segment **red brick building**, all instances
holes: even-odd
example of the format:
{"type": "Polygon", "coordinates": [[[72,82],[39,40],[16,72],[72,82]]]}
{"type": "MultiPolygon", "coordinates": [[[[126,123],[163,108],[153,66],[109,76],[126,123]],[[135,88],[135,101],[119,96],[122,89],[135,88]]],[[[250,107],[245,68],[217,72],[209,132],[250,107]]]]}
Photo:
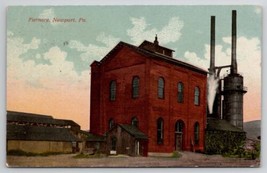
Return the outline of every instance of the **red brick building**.
{"type": "Polygon", "coordinates": [[[102,135],[112,128],[114,124],[131,124],[136,126],[142,132],[148,136],[148,153],[170,153],[176,150],[204,150],[204,132],[206,124],[206,96],[207,72],[204,70],[190,64],[177,60],[172,57],[173,50],[159,45],[156,37],[154,43],[145,41],[138,47],[122,42],[118,43],[100,62],[94,61],[91,65],[91,85],[90,132],[102,135]]]}

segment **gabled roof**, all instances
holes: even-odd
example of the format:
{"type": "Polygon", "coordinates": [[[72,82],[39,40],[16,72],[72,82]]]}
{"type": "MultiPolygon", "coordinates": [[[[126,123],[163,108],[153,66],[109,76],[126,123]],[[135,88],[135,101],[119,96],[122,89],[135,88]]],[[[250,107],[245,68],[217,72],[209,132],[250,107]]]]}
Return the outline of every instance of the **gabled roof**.
{"type": "Polygon", "coordinates": [[[236,127],[225,120],[219,119],[213,119],[211,118],[207,120],[208,124],[207,122],[207,130],[215,130],[228,131],[237,132],[241,132],[246,133],[243,130],[237,127],[236,127]]]}
{"type": "Polygon", "coordinates": [[[11,111],[7,111],[7,121],[25,121],[29,122],[31,121],[35,122],[46,121],[50,121],[54,118],[52,116],[46,115],[35,114],[31,113],[19,112],[11,111]]]}
{"type": "Polygon", "coordinates": [[[44,115],[30,113],[20,112],[11,111],[7,111],[7,122],[11,122],[13,121],[17,122],[30,123],[40,123],[47,124],[60,125],[64,126],[66,125],[75,126],[79,126],[80,128],[80,125],[71,120],[59,119],[54,119],[52,116],[44,115]]]}
{"type": "Polygon", "coordinates": [[[118,124],[118,126],[119,126],[131,135],[135,137],[137,139],[148,139],[147,135],[146,135],[142,132],[136,127],[134,125],[122,124],[118,124]]]}
{"type": "MultiPolygon", "coordinates": [[[[171,58],[168,56],[154,52],[144,49],[141,48],[121,41],[97,64],[101,64],[105,62],[110,56],[111,55],[118,50],[123,47],[126,47],[149,58],[152,58],[157,60],[164,61],[171,64],[182,67],[190,69],[203,74],[207,74],[207,70],[201,68],[185,62],[172,58],[171,58]]],[[[95,60],[94,63],[96,63],[95,60]]]]}
{"type": "Polygon", "coordinates": [[[44,127],[37,126],[17,125],[9,125],[8,123],[7,128],[7,139],[10,140],[20,140],[39,141],[65,141],[67,142],[82,141],[76,137],[71,133],[69,129],[64,128],[44,127]]]}

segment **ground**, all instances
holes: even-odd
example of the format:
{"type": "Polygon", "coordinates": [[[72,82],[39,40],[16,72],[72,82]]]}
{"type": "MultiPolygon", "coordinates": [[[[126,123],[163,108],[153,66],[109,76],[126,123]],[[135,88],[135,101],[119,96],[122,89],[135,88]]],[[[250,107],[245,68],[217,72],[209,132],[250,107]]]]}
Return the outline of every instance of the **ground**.
{"type": "Polygon", "coordinates": [[[249,160],[237,158],[226,158],[219,155],[206,155],[197,153],[187,152],[181,152],[181,158],[161,157],[138,157],[118,156],[114,157],[94,158],[73,158],[74,154],[55,155],[51,156],[44,157],[40,156],[31,157],[21,156],[7,156],[7,165],[10,167],[260,167],[260,159],[253,160],[249,160]],[[61,161],[64,160],[64,162],[61,161]]]}

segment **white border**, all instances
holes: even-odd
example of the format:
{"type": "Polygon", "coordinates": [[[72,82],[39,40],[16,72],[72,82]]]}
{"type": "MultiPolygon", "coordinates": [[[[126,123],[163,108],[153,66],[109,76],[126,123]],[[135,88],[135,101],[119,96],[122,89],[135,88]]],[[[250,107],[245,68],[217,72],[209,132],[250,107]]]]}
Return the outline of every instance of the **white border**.
{"type": "MultiPolygon", "coordinates": [[[[247,5],[260,5],[263,9],[263,27],[262,31],[266,31],[266,14],[267,0],[152,0],[92,0],[88,1],[84,0],[49,0],[43,1],[39,0],[0,0],[0,64],[0,95],[1,93],[0,102],[0,138],[1,136],[0,145],[0,172],[5,173],[13,173],[17,172],[22,173],[31,173],[35,172],[42,173],[47,172],[52,173],[56,173],[60,172],[69,173],[77,172],[81,173],[88,172],[122,172],[126,171],[130,173],[138,171],[145,172],[175,172],[179,171],[184,172],[215,172],[225,172],[223,171],[232,172],[267,172],[266,159],[267,154],[265,145],[267,145],[266,138],[267,136],[265,124],[265,117],[267,110],[267,104],[266,100],[267,96],[266,90],[264,89],[267,83],[266,76],[266,71],[267,63],[264,59],[266,56],[266,45],[261,47],[263,48],[262,55],[262,126],[262,147],[261,168],[202,168],[204,169],[196,168],[165,168],[167,169],[159,168],[151,168],[141,169],[143,168],[133,169],[119,168],[115,169],[85,168],[48,168],[50,169],[42,168],[8,168],[5,166],[6,158],[5,148],[6,144],[6,129],[5,125],[6,119],[6,104],[5,100],[6,96],[6,52],[6,7],[12,5],[27,5],[31,6],[48,5],[247,5]]],[[[263,32],[262,45],[266,42],[266,34],[263,32]]]]}

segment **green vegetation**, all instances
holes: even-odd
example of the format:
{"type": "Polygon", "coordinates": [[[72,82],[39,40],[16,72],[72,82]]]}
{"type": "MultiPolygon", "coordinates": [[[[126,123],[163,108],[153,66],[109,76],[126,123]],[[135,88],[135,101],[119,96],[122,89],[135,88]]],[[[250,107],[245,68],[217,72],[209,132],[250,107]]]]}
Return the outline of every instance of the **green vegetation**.
{"type": "Polygon", "coordinates": [[[224,155],[222,156],[226,157],[243,158],[248,159],[255,160],[255,159],[260,157],[260,142],[258,142],[252,147],[255,149],[249,150],[245,150],[243,146],[238,147],[238,148],[232,150],[222,154],[224,155]]]}
{"type": "Polygon", "coordinates": [[[26,152],[22,150],[11,150],[7,152],[7,155],[18,156],[48,156],[53,155],[66,154],[70,154],[68,153],[56,152],[52,152],[38,153],[26,152]]]}
{"type": "Polygon", "coordinates": [[[214,131],[206,131],[206,137],[205,142],[206,146],[205,151],[206,154],[222,154],[227,153],[239,148],[241,146],[243,146],[243,144],[246,138],[246,134],[241,132],[224,131],[216,130],[214,131]]]}
{"type": "Polygon", "coordinates": [[[249,159],[253,159],[253,160],[260,157],[260,142],[256,142],[252,148],[254,149],[247,150],[249,149],[246,150],[244,146],[246,138],[246,134],[245,133],[237,132],[226,131],[222,131],[216,130],[218,131],[206,131],[206,139],[205,143],[206,143],[205,153],[208,154],[220,154],[224,156],[225,157],[242,158],[249,159]]]}
{"type": "Polygon", "coordinates": [[[180,152],[176,151],[173,152],[171,157],[174,158],[180,158],[182,156],[180,152]]]}

